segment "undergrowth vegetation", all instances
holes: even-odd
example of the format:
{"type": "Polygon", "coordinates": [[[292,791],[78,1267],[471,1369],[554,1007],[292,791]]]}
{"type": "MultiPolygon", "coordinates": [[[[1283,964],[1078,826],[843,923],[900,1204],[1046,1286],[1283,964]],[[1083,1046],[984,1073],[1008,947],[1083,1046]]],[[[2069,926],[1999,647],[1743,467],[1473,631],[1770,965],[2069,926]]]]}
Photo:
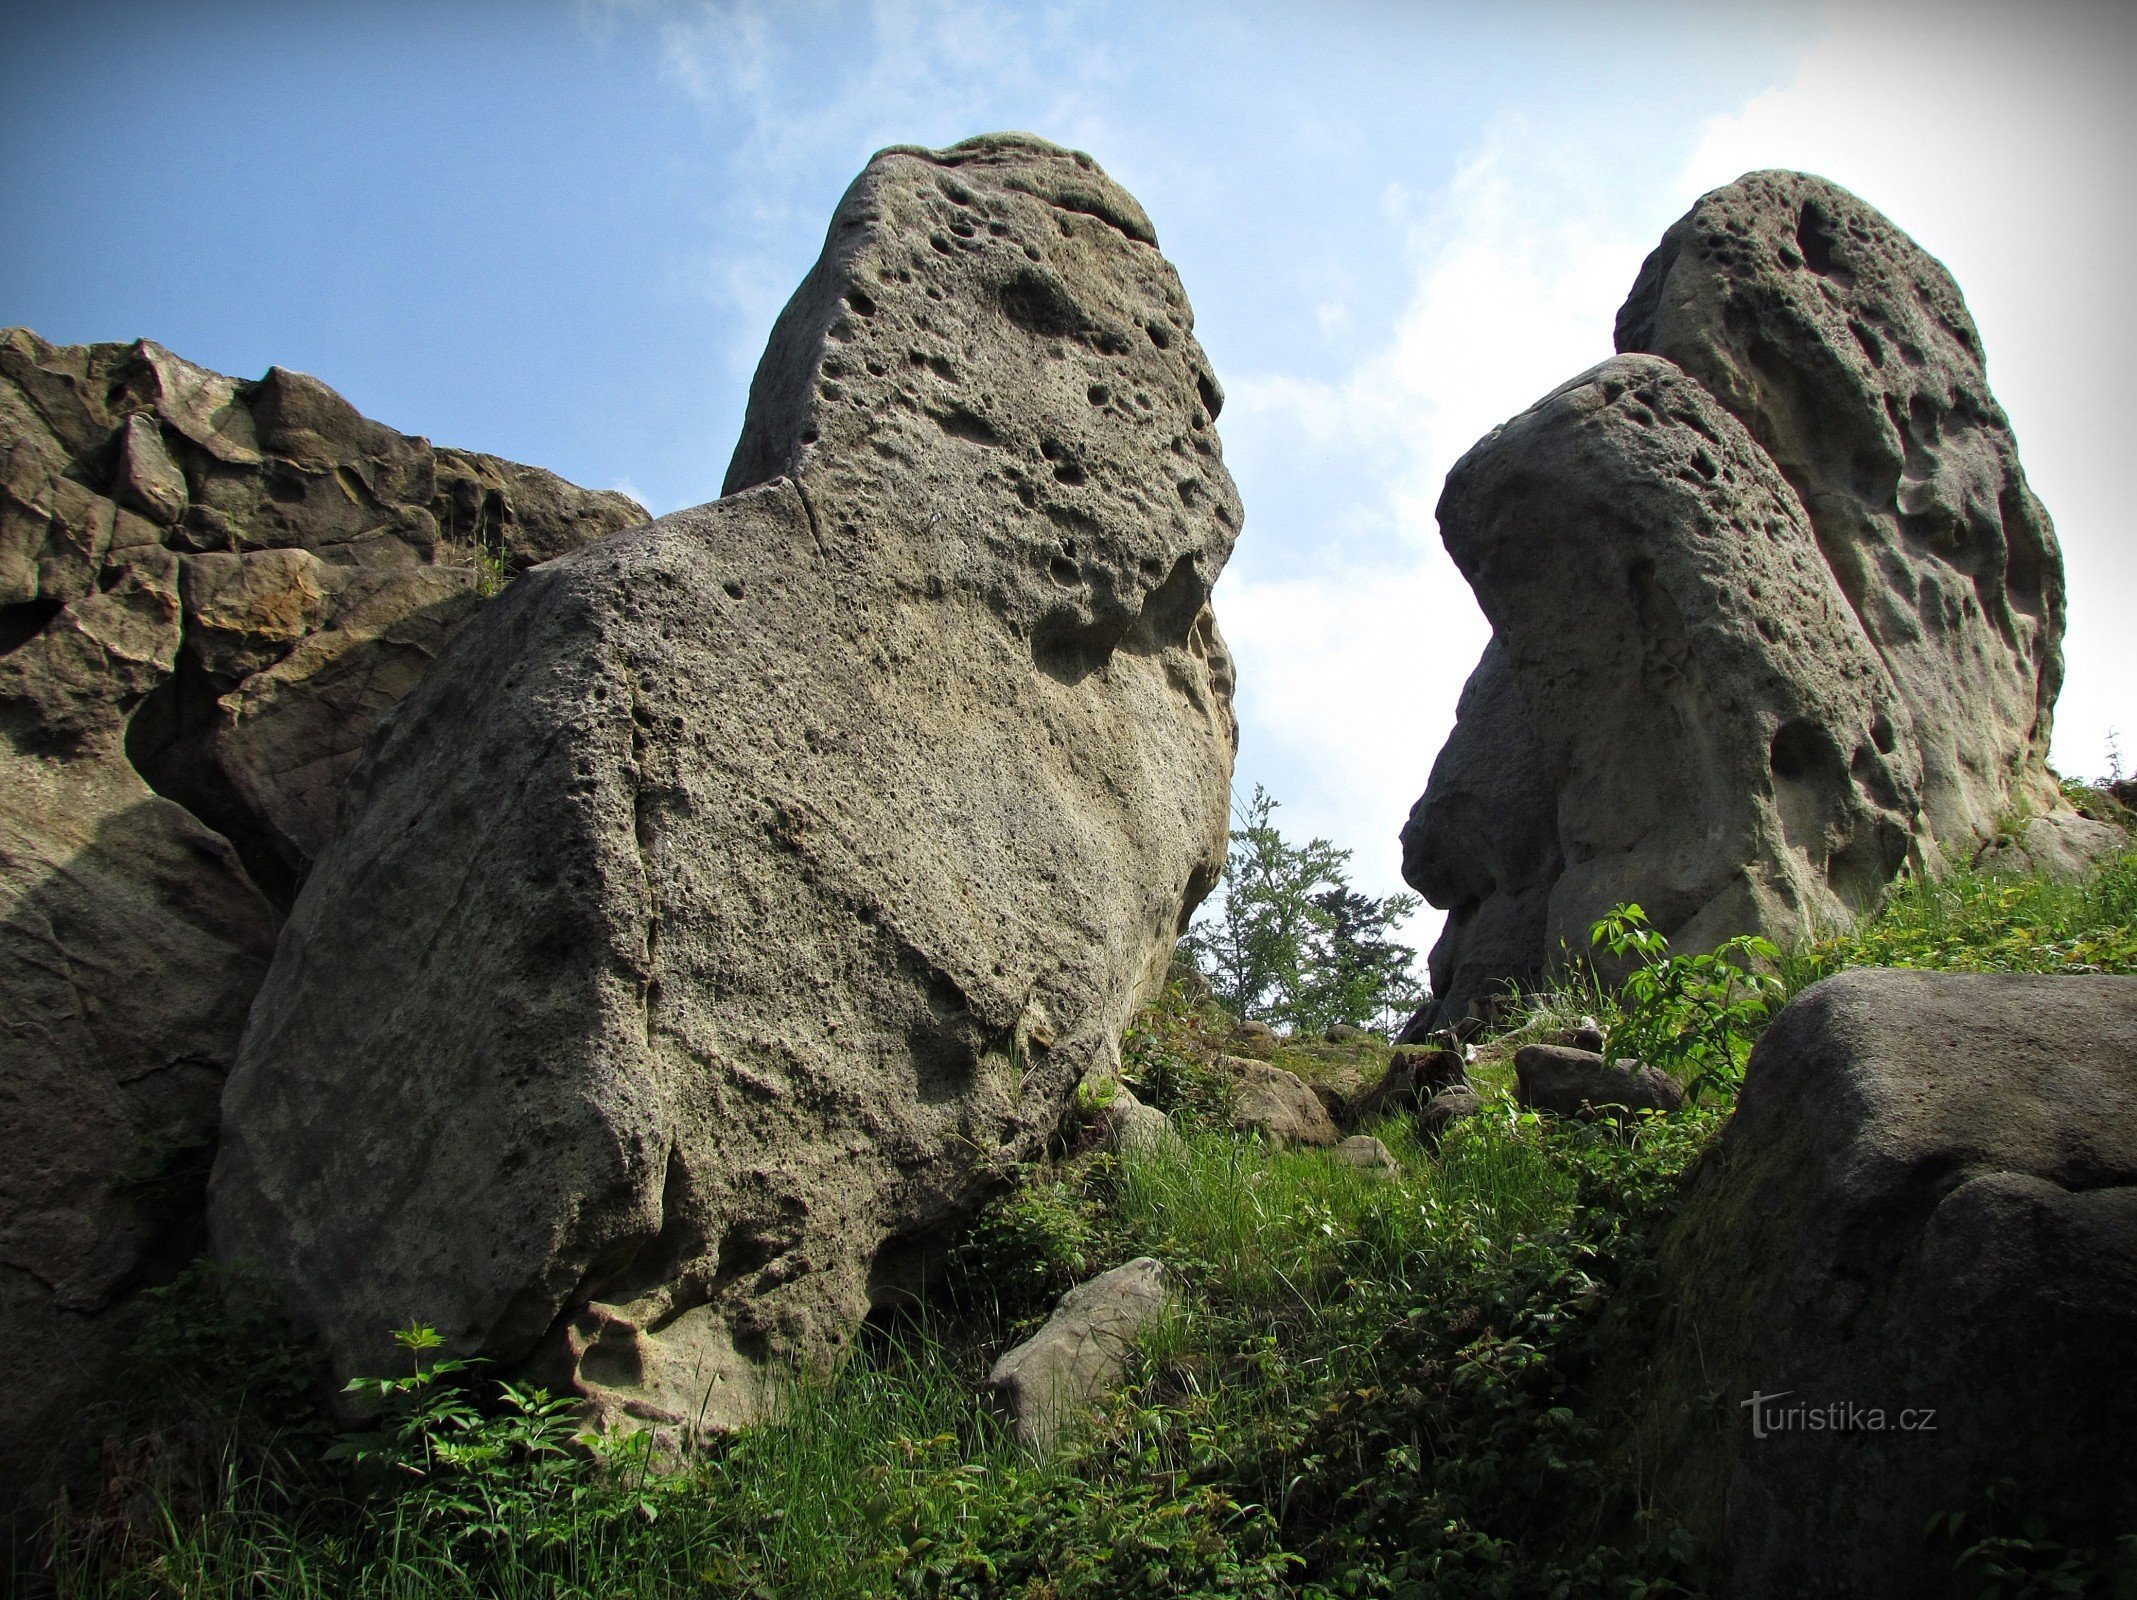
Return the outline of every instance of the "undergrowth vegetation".
{"type": "MultiPolygon", "coordinates": [[[[316,1374],[237,1281],[201,1268],[158,1295],[131,1410],[108,1427],[101,1488],[63,1509],[31,1581],[64,1597],[707,1597],[1247,1597],[1654,1596],[1699,1594],[1702,1551],[1653,1510],[1598,1401],[1597,1371],[1637,1328],[1654,1244],[1727,1109],[1751,1042],[1786,993],[1844,966],[1868,962],[1970,970],[2137,972],[2137,857],[2079,888],[1969,877],[1901,890],[1868,926],[1785,957],[1747,944],[1704,957],[1676,956],[1630,907],[1597,930],[1635,979],[1615,991],[1573,984],[1481,1044],[1472,1068],[1486,1107],[1429,1145],[1406,1118],[1376,1125],[1399,1170],[1382,1178],[1313,1150],[1274,1150],[1233,1132],[1224,1052],[1251,1049],[1321,1081],[1372,1079],[1388,1058],[1378,1042],[1241,1041],[1229,1017],[1176,982],[1124,1041],[1124,1073],[1140,1098],[1170,1112],[1182,1138],[1120,1158],[1089,1136],[987,1207],[947,1256],[941,1297],[923,1314],[877,1330],[835,1378],[792,1385],[777,1423],[734,1434],[666,1473],[632,1443],[588,1444],[559,1400],[437,1356],[427,1329],[402,1330],[407,1367],[362,1386],[375,1414],[365,1433],[339,1432],[316,1405],[316,1374]],[[1182,1293],[1142,1347],[1128,1383],[1063,1451],[1037,1461],[976,1398],[987,1365],[1075,1282],[1144,1253],[1166,1262],[1182,1293]],[[1705,1090],[1686,1113],[1621,1127],[1539,1119],[1500,1092],[1510,1047],[1586,1012],[1611,1038],[1705,1090]]],[[[2007,1562],[2007,1594],[2033,1593],[2023,1542],[1969,1532],[1963,1560],[2007,1562]]]]}

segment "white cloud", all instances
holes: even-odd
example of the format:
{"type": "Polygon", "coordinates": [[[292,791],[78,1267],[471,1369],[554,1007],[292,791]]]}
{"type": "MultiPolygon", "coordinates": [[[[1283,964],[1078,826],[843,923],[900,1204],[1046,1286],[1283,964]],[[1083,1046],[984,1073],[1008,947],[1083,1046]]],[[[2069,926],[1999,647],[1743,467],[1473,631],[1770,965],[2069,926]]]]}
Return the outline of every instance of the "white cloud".
{"type": "MultiPolygon", "coordinates": [[[[1636,204],[1566,136],[1509,118],[1494,128],[1445,191],[1426,203],[1393,189],[1386,204],[1406,223],[1414,290],[1381,351],[1335,383],[1253,372],[1234,379],[1225,421],[1228,453],[1271,477],[1302,456],[1337,449],[1366,493],[1325,510],[1347,528],[1250,528],[1249,537],[1310,549],[1319,534],[1328,558],[1317,570],[1256,572],[1252,554],[1219,585],[1220,617],[1240,662],[1243,783],[1264,780],[1284,803],[1287,834],[1322,834],[1354,848],[1355,881],[1374,895],[1400,890],[1398,832],[1453,721],[1456,698],[1489,633],[1467,586],[1439,544],[1434,508],[1447,468],[1485,432],[1610,351],[1613,316],[1652,240],[1635,230],[1656,199],[1636,204]]],[[[1424,911],[1409,932],[1423,944],[1436,935],[1440,913],[1424,911]]]]}

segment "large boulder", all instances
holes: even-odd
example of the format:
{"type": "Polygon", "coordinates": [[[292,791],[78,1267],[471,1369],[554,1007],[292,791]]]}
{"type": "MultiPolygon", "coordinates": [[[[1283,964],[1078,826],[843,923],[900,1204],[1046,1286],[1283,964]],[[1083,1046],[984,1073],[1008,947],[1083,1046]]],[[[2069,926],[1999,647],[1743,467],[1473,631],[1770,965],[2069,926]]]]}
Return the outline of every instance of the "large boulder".
{"type": "Polygon", "coordinates": [[[2012,1479],[2026,1503],[2004,1513],[2045,1517],[2043,1536],[2103,1550],[2137,1522],[2137,1394],[2126,1374],[2137,1339],[2137,978],[1962,975],[1859,969],[1814,985],[1776,1019],[1753,1052],[1736,1111],[1663,1247],[1662,1329],[1638,1337],[1638,1447],[1662,1506],[1723,1553],[1733,1595],[1889,1597],[1952,1592],[1951,1549],[1924,1544],[1931,1517],[1964,1511],[1976,1527],[1993,1486],[2012,1479]]]}
{"type": "Polygon", "coordinates": [[[1925,829],[1946,854],[1964,862],[2015,811],[2054,811],[2059,799],[2045,765],[2062,665],[2065,581],[2050,519],[2027,485],[2009,423],[1987,385],[1983,344],[1950,273],[1879,212],[1836,184],[1801,173],[1765,170],[1709,193],[1663,235],[1617,317],[1616,348],[1664,356],[1685,370],[1745,425],[1799,494],[1827,563],[1900,694],[1898,736],[1919,756],[1925,829]]]}
{"type": "Polygon", "coordinates": [[[644,519],[634,503],[491,458],[458,458],[364,419],[317,380],[277,369],[253,383],[206,371],[151,343],[59,347],[18,328],[0,334],[0,1027],[0,1338],[20,1359],[0,1399],[0,1482],[26,1490],[39,1481],[71,1417],[101,1393],[130,1334],[130,1293],[194,1255],[221,1088],[292,888],[330,830],[340,779],[376,722],[481,601],[475,551],[498,573],[644,519]],[[463,492],[475,485],[479,525],[458,515],[463,492]]]}
{"type": "Polygon", "coordinates": [[[1588,924],[1619,901],[1638,902],[1679,949],[1704,949],[1743,932],[1789,941],[1851,920],[1909,859],[1932,873],[2012,836],[2034,857],[2075,872],[2127,836],[2080,825],[2044,766],[2064,625],[2061,561],[2047,516],[2026,485],[2007,423],[1986,385],[1980,339],[1947,272],[1890,223],[1843,189],[1798,173],[1754,173],[1703,198],[1651,254],[1617,320],[1618,355],[1488,435],[1453,471],[1439,509],[1443,536],[1495,630],[1404,837],[1404,876],[1450,917],[1431,959],[1435,997],[1413,1032],[1460,1020],[1501,989],[1534,987],[1570,953],[1586,954],[1588,924]]]}
{"type": "MultiPolygon", "coordinates": [[[[1919,771],[1897,736],[1895,688],[1822,560],[1800,501],[1742,425],[1679,369],[1656,357],[1620,356],[1575,379],[1489,435],[1452,470],[1439,508],[1444,541],[1486,609],[1527,713],[1530,734],[1556,786],[1557,872],[1543,905],[1541,953],[1586,949],[1588,926],[1619,902],[1636,901],[1682,944],[1709,946],[1743,930],[1804,931],[1870,904],[1908,856],[1919,771]]],[[[1434,890],[1453,875],[1426,849],[1434,890]]]]}
{"type": "Polygon", "coordinates": [[[531,571],[475,620],[379,734],[348,784],[340,825],[293,910],[231,1078],[210,1209],[218,1250],[258,1262],[345,1374],[385,1368],[394,1325],[433,1324],[453,1353],[535,1361],[611,1421],[686,1431],[761,1415],[774,1379],[836,1361],[872,1305],[909,1296],[948,1225],[1055,1130],[1079,1082],[1115,1075],[1120,1030],[1164,978],[1174,941],[1221,866],[1234,736],[1230,668],[1207,599],[1241,520],[1212,426],[1220,400],[1177,279],[1137,205],[1084,156],[1018,135],[879,154],[840,202],[821,257],[781,315],[756,378],[726,497],[531,571]]]}

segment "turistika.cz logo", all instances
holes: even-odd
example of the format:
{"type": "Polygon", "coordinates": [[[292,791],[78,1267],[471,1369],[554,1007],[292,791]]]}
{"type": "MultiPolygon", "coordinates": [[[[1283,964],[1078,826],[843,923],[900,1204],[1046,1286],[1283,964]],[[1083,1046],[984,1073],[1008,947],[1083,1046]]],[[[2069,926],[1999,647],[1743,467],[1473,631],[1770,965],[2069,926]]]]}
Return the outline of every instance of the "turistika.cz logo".
{"type": "Polygon", "coordinates": [[[1889,1417],[1883,1408],[1865,1408],[1844,1400],[1815,1405],[1800,1403],[1789,1407],[1779,1404],[1796,1392],[1784,1391],[1774,1394],[1757,1393],[1739,1404],[1750,1412],[1754,1439],[1764,1439],[1775,1433],[1830,1432],[1880,1432],[1894,1429],[1905,1432],[1936,1432],[1935,1408],[1906,1408],[1889,1417]]]}

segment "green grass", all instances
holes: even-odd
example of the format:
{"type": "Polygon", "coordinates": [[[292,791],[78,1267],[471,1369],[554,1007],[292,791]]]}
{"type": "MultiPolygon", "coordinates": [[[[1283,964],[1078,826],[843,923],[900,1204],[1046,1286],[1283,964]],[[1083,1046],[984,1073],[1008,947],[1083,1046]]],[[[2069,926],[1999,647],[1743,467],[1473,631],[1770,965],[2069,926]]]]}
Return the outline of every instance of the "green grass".
{"type": "Polygon", "coordinates": [[[1938,882],[1912,880],[1896,889],[1878,916],[1860,930],[1821,941],[1792,959],[1787,974],[1794,988],[1849,966],[1902,966],[1954,971],[2091,974],[2137,972],[2137,854],[2107,862],[2090,882],[2073,885],[2032,877],[2008,879],[1967,870],[1938,882]]]}
{"type": "MultiPolygon", "coordinates": [[[[944,1298],[924,1317],[876,1335],[833,1379],[794,1387],[779,1422],[730,1436],[676,1474],[655,1474],[628,1452],[557,1452],[551,1422],[487,1384],[441,1386],[426,1477],[327,1460],[331,1431],[308,1405],[305,1363],[227,1283],[197,1277],[171,1291],[143,1349],[142,1406],[113,1437],[165,1441],[140,1494],[88,1502],[64,1527],[50,1587],[71,1597],[593,1597],[838,1600],[856,1597],[1338,1596],[1342,1597],[1698,1594],[1701,1555],[1678,1529],[1655,1522],[1594,1379],[1642,1326],[1650,1252],[1727,1110],[1727,1097],[1623,1131],[1539,1119],[1512,1106],[1499,1069],[1510,1046],[1617,1004],[1590,991],[1545,996],[1480,1056],[1488,1109],[1428,1149],[1404,1120],[1379,1126],[1401,1169],[1382,1180],[1316,1151],[1279,1151],[1229,1132],[1229,1093],[1214,1056],[1238,1049],[1227,1018],[1172,989],[1124,1042],[1128,1076],[1184,1129],[1180,1145],[1130,1161],[1087,1151],[1043,1168],[983,1212],[951,1254],[944,1298]],[[977,1399],[985,1367],[1072,1283],[1142,1253],[1165,1260],[1182,1291],[1118,1393],[1052,1461],[1034,1461],[977,1399]]],[[[1786,958],[1790,987],[1863,961],[1968,970],[2137,971],[2137,857],[2078,887],[1968,877],[1902,889],[1869,926],[1786,958]]],[[[1378,1074],[1385,1047],[1260,1046],[1332,1081],[1378,1074]]]]}

